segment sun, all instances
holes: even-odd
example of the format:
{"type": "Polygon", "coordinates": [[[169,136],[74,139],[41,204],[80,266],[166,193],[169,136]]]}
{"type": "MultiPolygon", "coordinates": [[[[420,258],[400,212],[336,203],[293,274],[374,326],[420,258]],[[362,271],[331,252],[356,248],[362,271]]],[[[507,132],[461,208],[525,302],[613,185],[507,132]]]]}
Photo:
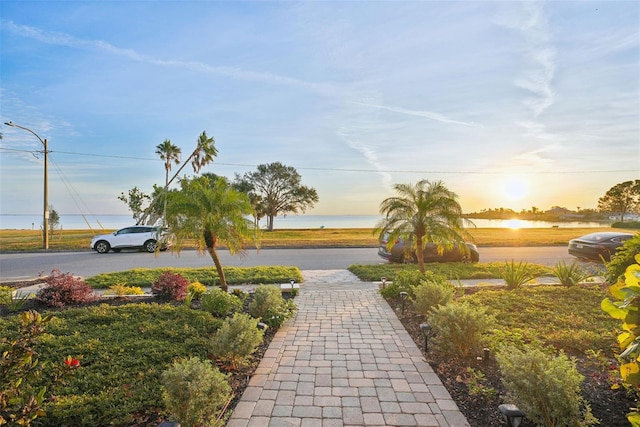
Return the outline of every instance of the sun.
{"type": "Polygon", "coordinates": [[[529,183],[527,179],[523,177],[519,176],[510,176],[503,182],[502,189],[504,195],[508,200],[515,201],[522,200],[528,195],[529,191],[529,183]]]}

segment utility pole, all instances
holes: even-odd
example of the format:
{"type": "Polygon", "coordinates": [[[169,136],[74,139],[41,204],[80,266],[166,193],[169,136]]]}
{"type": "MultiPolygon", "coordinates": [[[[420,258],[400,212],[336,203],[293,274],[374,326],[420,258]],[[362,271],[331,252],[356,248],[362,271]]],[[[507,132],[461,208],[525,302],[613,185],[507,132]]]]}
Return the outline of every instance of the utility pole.
{"type": "Polygon", "coordinates": [[[42,143],[44,150],[44,197],[43,220],[43,250],[49,250],[49,214],[48,191],[48,144],[47,139],[42,139],[40,136],[30,129],[13,123],[10,121],[5,123],[5,125],[22,129],[27,131],[34,135],[42,143]]]}

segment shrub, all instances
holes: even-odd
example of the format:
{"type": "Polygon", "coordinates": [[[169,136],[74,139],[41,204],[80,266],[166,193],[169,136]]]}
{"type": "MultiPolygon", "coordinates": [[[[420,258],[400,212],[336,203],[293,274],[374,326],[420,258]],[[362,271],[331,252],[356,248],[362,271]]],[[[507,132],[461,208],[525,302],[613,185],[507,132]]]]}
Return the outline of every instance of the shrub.
{"type": "Polygon", "coordinates": [[[212,314],[217,317],[225,317],[232,313],[241,309],[242,307],[242,302],[239,298],[224,291],[219,288],[214,288],[209,292],[204,294],[201,299],[202,309],[212,314]]]}
{"type": "Polygon", "coordinates": [[[231,369],[235,369],[239,366],[243,365],[245,361],[256,349],[263,339],[264,331],[258,328],[258,320],[244,313],[235,313],[232,318],[227,318],[212,338],[212,353],[214,357],[218,358],[227,363],[231,369]]]}
{"type": "Polygon", "coordinates": [[[558,279],[562,285],[568,286],[572,286],[577,284],[591,277],[590,273],[586,271],[577,263],[575,261],[568,265],[563,259],[553,269],[553,273],[558,279]]]}
{"type": "Polygon", "coordinates": [[[164,300],[171,301],[181,301],[185,299],[187,292],[187,288],[189,284],[189,281],[179,274],[176,274],[170,271],[164,271],[153,284],[151,290],[152,294],[164,300]]]}
{"type": "Polygon", "coordinates": [[[640,254],[640,233],[637,233],[635,236],[628,240],[622,245],[611,259],[611,260],[606,266],[606,271],[605,278],[608,284],[615,284],[621,276],[623,276],[627,267],[635,263],[634,258],[636,254],[640,254]]]}
{"type": "Polygon", "coordinates": [[[497,276],[505,281],[508,288],[513,289],[518,288],[535,278],[534,271],[531,265],[526,262],[521,261],[517,264],[512,260],[503,264],[493,266],[492,270],[497,276]]]}
{"type": "Polygon", "coordinates": [[[192,283],[191,283],[190,283],[187,288],[187,293],[191,295],[193,300],[200,300],[203,294],[207,292],[207,287],[198,281],[192,283]]]}
{"type": "Polygon", "coordinates": [[[91,287],[85,283],[83,279],[74,276],[69,273],[62,273],[55,268],[45,280],[46,285],[37,292],[36,297],[36,301],[50,307],[63,307],[66,305],[77,305],[94,301],[96,298],[91,287]]]}
{"type": "Polygon", "coordinates": [[[136,287],[128,286],[124,284],[117,284],[110,286],[108,290],[103,293],[106,295],[114,295],[120,297],[131,295],[143,295],[144,291],[140,287],[136,287]]]}
{"type": "Polygon", "coordinates": [[[193,357],[188,359],[183,359],[176,362],[168,369],[162,373],[163,389],[163,398],[166,408],[183,427],[223,426],[222,411],[232,396],[230,387],[227,381],[227,377],[209,362],[193,357]]]}
{"type": "Polygon", "coordinates": [[[590,407],[586,404],[580,393],[580,385],[584,377],[577,371],[575,361],[561,353],[556,357],[549,356],[539,349],[533,348],[518,349],[514,347],[509,347],[496,354],[496,358],[501,370],[504,384],[507,390],[509,399],[523,411],[527,418],[538,425],[549,426],[588,426],[598,423],[591,413],[590,407]]]}
{"type": "Polygon", "coordinates": [[[285,320],[292,316],[296,307],[292,300],[284,300],[280,288],[275,286],[268,286],[260,285],[255,291],[253,299],[249,305],[248,309],[250,314],[254,317],[260,319],[270,327],[274,328],[278,328],[283,324],[285,320]]]}
{"type": "Polygon", "coordinates": [[[402,292],[407,292],[409,296],[413,296],[413,287],[419,284],[425,277],[418,269],[413,269],[411,270],[406,270],[398,271],[394,278],[392,283],[385,286],[385,288],[380,290],[381,295],[386,298],[395,298],[402,292]]]}
{"type": "Polygon", "coordinates": [[[457,302],[434,308],[429,317],[429,322],[433,329],[435,335],[434,344],[437,350],[446,355],[452,356],[467,357],[476,353],[482,346],[483,335],[487,332],[491,320],[490,316],[486,314],[486,308],[475,307],[467,302],[457,302]]]}
{"type": "Polygon", "coordinates": [[[412,300],[415,310],[422,315],[427,317],[433,308],[450,302],[455,292],[455,286],[454,286],[446,281],[421,280],[418,286],[413,289],[414,296],[412,300]]]}
{"type": "Polygon", "coordinates": [[[4,305],[8,306],[12,304],[13,300],[13,290],[11,287],[5,286],[0,286],[0,305],[4,305]]]}

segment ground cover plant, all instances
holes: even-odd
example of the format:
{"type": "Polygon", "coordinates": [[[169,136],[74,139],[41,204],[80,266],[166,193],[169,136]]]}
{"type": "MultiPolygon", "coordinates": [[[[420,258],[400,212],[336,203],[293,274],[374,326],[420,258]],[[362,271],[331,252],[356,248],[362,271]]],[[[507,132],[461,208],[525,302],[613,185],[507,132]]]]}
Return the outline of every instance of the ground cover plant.
{"type": "MultiPolygon", "coordinates": [[[[157,425],[172,413],[186,426],[192,421],[181,412],[175,413],[176,404],[182,407],[176,390],[186,390],[179,383],[190,371],[204,372],[202,380],[224,377],[231,392],[219,384],[204,383],[212,390],[221,390],[220,395],[233,395],[233,400],[225,398],[223,404],[192,389],[194,396],[207,400],[216,408],[216,420],[222,420],[227,409],[238,399],[277,328],[257,329],[258,320],[240,312],[245,300],[248,307],[253,295],[238,291],[228,297],[241,302],[234,305],[235,317],[219,316],[201,308],[201,302],[191,297],[179,303],[180,295],[173,291],[177,274],[171,273],[161,282],[173,290],[160,296],[125,296],[103,299],[77,307],[76,303],[49,308],[39,305],[34,307],[52,316],[44,330],[33,342],[32,358],[38,361],[42,373],[30,379],[29,390],[47,390],[47,396],[41,400],[43,412],[38,411],[38,425],[47,426],[72,425],[106,425],[129,426],[157,425]],[[51,378],[59,377],[54,371],[55,363],[61,364],[73,354],[74,373],[63,382],[50,382],[51,378]],[[195,358],[212,365],[213,371],[206,367],[181,366],[179,362],[195,358]],[[222,377],[216,373],[219,368],[222,377]]],[[[0,355],[15,341],[22,313],[16,314],[0,310],[0,338],[0,355]]],[[[282,316],[293,313],[293,301],[281,299],[282,307],[268,307],[282,316]]],[[[189,284],[182,278],[179,289],[187,288],[189,284]]],[[[194,415],[210,419],[211,413],[194,415]]],[[[279,291],[279,287],[263,286],[279,291]]]]}
{"type": "MultiPolygon", "coordinates": [[[[174,274],[179,274],[191,283],[198,282],[207,286],[215,286],[219,284],[218,277],[215,269],[208,267],[201,268],[182,268],[162,269],[139,268],[125,271],[99,274],[86,279],[87,284],[96,289],[107,289],[115,283],[121,284],[126,286],[151,287],[164,272],[170,271],[174,274]]],[[[252,284],[272,284],[289,282],[291,278],[298,282],[302,282],[302,275],[298,267],[288,266],[266,266],[262,267],[224,267],[227,283],[235,285],[252,284]]]]}
{"type": "MultiPolygon", "coordinates": [[[[487,279],[498,278],[497,270],[505,267],[506,262],[494,263],[475,263],[451,262],[449,263],[429,263],[427,269],[431,273],[436,274],[454,282],[458,280],[477,279],[487,279]]],[[[410,264],[401,264],[383,263],[385,264],[367,265],[351,265],[347,269],[363,281],[380,281],[383,276],[389,281],[393,281],[397,274],[404,271],[415,271],[417,266],[410,264]]],[[[528,269],[534,277],[546,276],[552,274],[552,269],[546,266],[537,264],[528,264],[528,269]]]]}

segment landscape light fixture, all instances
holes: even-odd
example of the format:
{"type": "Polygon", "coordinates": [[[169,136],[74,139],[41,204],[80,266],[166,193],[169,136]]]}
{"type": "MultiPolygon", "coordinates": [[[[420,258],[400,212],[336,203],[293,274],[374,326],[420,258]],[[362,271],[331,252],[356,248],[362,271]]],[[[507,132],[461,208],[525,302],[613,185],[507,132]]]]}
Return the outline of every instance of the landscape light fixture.
{"type": "Polygon", "coordinates": [[[257,324],[257,328],[261,330],[265,330],[268,329],[268,325],[266,323],[262,322],[258,322],[257,324]]]}
{"type": "Polygon", "coordinates": [[[385,277],[381,277],[381,285],[382,289],[385,289],[387,278],[385,277]]]}
{"type": "Polygon", "coordinates": [[[48,198],[48,150],[47,139],[43,139],[31,129],[15,124],[10,121],[5,123],[5,125],[22,129],[27,131],[34,135],[42,144],[44,149],[44,198],[43,221],[43,249],[48,250],[49,246],[49,221],[48,198]]]}
{"type": "Polygon", "coordinates": [[[419,326],[422,333],[423,333],[425,340],[425,344],[424,349],[425,353],[428,352],[428,340],[432,332],[432,328],[430,324],[428,323],[421,323],[419,326]]]}
{"type": "Polygon", "coordinates": [[[294,279],[290,279],[290,283],[293,288],[294,283],[295,285],[295,280],[294,279]]]}
{"type": "Polygon", "coordinates": [[[505,421],[509,427],[519,427],[523,422],[525,417],[523,412],[514,404],[501,404],[498,408],[502,414],[505,421]]]}
{"type": "Polygon", "coordinates": [[[405,303],[408,297],[408,293],[403,291],[398,294],[400,295],[402,302],[402,313],[404,316],[405,310],[405,303]]]}

